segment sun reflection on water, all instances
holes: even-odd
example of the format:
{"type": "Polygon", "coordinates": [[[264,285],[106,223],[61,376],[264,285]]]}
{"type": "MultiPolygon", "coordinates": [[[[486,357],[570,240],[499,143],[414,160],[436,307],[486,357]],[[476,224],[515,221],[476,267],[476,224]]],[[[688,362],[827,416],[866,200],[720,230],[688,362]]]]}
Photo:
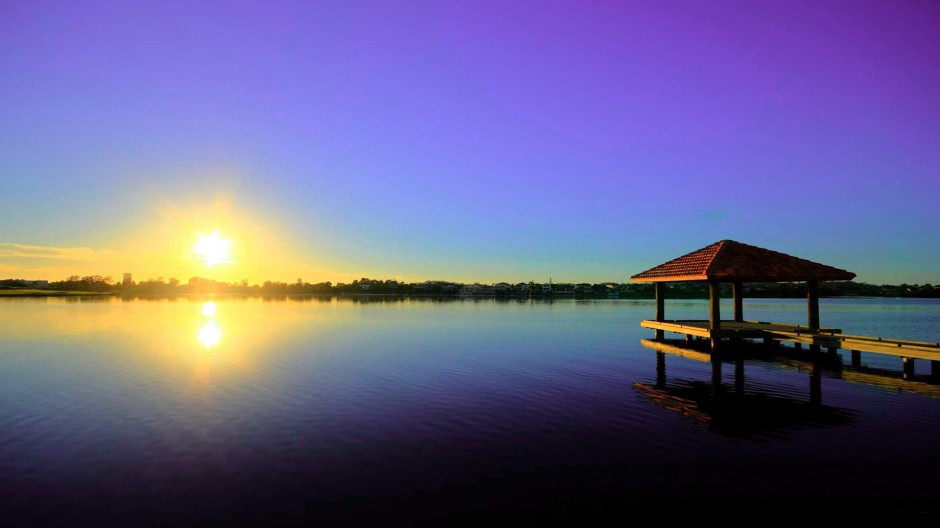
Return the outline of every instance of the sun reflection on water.
{"type": "Polygon", "coordinates": [[[221,341],[222,332],[214,320],[210,320],[203,325],[200,329],[197,338],[200,343],[207,348],[211,348],[217,345],[221,341]]]}
{"type": "Polygon", "coordinates": [[[201,310],[202,314],[209,319],[200,328],[196,339],[206,348],[212,348],[219,344],[222,335],[222,331],[214,318],[217,312],[217,306],[215,302],[209,301],[202,305],[201,310]]]}
{"type": "Polygon", "coordinates": [[[217,307],[216,303],[212,301],[208,301],[203,304],[201,310],[203,315],[207,317],[214,317],[217,311],[217,307]]]}

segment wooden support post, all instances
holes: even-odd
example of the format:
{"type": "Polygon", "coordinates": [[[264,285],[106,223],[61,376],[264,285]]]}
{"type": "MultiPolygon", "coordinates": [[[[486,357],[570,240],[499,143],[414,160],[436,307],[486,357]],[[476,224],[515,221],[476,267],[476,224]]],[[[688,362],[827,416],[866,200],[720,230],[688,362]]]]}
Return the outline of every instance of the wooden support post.
{"type": "Polygon", "coordinates": [[[711,332],[711,348],[713,352],[718,350],[720,343],[720,339],[717,334],[721,327],[720,312],[719,283],[716,281],[709,281],[710,311],[710,315],[709,319],[710,323],[709,327],[711,332]]]}
{"type": "Polygon", "coordinates": [[[665,353],[661,352],[656,352],[656,386],[660,388],[665,387],[666,381],[665,353]]]}
{"type": "Polygon", "coordinates": [[[908,357],[902,357],[903,365],[903,379],[908,380],[913,379],[915,372],[915,365],[914,358],[908,357]]]}
{"type": "MultiPolygon", "coordinates": [[[[655,285],[656,311],[655,317],[657,322],[661,322],[665,320],[664,308],[665,292],[665,284],[661,282],[656,282],[655,285]]],[[[664,340],[664,330],[655,330],[655,340],[664,340]]]]}
{"type": "Polygon", "coordinates": [[[827,352],[829,356],[835,358],[837,355],[838,348],[836,347],[827,347],[827,352]]]}
{"type": "Polygon", "coordinates": [[[764,337],[763,340],[763,345],[767,347],[769,347],[773,346],[774,342],[772,338],[768,337],[764,337]]]}
{"type": "Polygon", "coordinates": [[[932,360],[931,363],[931,381],[936,382],[940,382],[940,361],[932,360]]]}
{"type": "Polygon", "coordinates": [[[692,345],[693,343],[693,336],[690,334],[686,334],[685,341],[687,345],[692,345]]]}
{"type": "MultiPolygon", "coordinates": [[[[732,282],[733,304],[733,320],[736,322],[744,322],[743,311],[743,283],[739,281],[732,282]]],[[[744,339],[740,337],[734,337],[730,340],[739,346],[744,339]]]]}
{"type": "Polygon", "coordinates": [[[740,396],[744,394],[744,385],[745,381],[744,368],[744,362],[743,358],[737,358],[735,362],[735,390],[736,394],[740,396]]]}
{"type": "Polygon", "coordinates": [[[794,349],[797,350],[802,350],[802,343],[796,342],[795,342],[793,346],[794,349]]]}
{"type": "Polygon", "coordinates": [[[851,363],[853,368],[861,368],[861,352],[858,350],[851,350],[851,363]]]}
{"type": "Polygon", "coordinates": [[[808,282],[808,294],[807,298],[808,304],[808,326],[812,329],[817,330],[820,328],[819,315],[819,294],[818,281],[812,280],[808,282]]]}
{"type": "MultiPolygon", "coordinates": [[[[819,294],[818,281],[812,280],[808,282],[808,293],[807,297],[808,305],[808,326],[814,330],[818,330],[820,326],[819,319],[819,294]]],[[[811,353],[817,353],[821,352],[821,346],[812,343],[809,347],[811,353]]]]}
{"type": "Polygon", "coordinates": [[[743,311],[743,283],[739,281],[735,281],[733,284],[733,301],[734,311],[733,313],[735,322],[744,322],[743,311]]]}

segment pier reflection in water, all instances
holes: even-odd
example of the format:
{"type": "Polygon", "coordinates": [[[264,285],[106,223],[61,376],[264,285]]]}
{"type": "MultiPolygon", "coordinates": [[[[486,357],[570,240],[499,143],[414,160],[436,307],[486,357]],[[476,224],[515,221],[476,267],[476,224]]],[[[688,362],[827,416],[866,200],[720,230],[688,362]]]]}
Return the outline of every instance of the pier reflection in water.
{"type": "Polygon", "coordinates": [[[850,410],[823,404],[822,385],[822,373],[826,366],[822,361],[802,363],[798,368],[809,371],[807,398],[788,397],[747,388],[744,359],[752,359],[746,347],[726,349],[721,356],[708,354],[677,341],[669,342],[642,340],[643,345],[656,351],[656,374],[655,383],[634,382],[634,387],[641,399],[659,407],[679,413],[692,422],[709,430],[723,435],[748,437],[757,434],[790,430],[811,426],[841,426],[853,423],[853,414],[850,410]],[[683,379],[667,380],[667,355],[711,363],[711,377],[709,381],[683,379]],[[724,363],[730,363],[734,370],[733,387],[722,384],[722,371],[724,363]]]}

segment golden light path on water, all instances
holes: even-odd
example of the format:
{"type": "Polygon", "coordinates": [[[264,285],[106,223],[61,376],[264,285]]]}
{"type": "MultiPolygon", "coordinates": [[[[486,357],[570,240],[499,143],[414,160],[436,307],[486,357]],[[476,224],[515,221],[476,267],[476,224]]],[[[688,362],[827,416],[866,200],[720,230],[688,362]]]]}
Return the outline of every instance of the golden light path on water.
{"type": "MultiPolygon", "coordinates": [[[[181,296],[169,298],[143,296],[138,298],[61,298],[0,300],[0,336],[25,342],[47,343],[51,335],[70,343],[66,348],[102,354],[110,368],[124,376],[132,377],[142,372],[166,389],[205,404],[211,403],[211,394],[222,387],[250,378],[261,379],[271,375],[271,367],[289,343],[345,328],[356,320],[359,306],[351,303],[340,304],[334,299],[309,299],[303,301],[272,301],[259,298],[227,297],[214,298],[181,296]]],[[[60,350],[53,341],[48,350],[60,350]]]]}
{"type": "Polygon", "coordinates": [[[201,308],[201,313],[208,319],[198,331],[197,339],[205,348],[209,349],[218,345],[221,340],[222,335],[222,331],[214,318],[217,312],[217,307],[216,303],[212,301],[208,301],[203,304],[201,308]]]}

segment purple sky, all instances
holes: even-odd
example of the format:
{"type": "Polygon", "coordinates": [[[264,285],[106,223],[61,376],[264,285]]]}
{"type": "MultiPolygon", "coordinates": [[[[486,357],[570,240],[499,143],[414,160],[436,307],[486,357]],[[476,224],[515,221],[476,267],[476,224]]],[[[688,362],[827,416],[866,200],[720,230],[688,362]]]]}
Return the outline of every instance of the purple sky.
{"type": "Polygon", "coordinates": [[[166,231],[217,227],[241,245],[246,267],[228,269],[222,278],[336,280],[359,276],[491,281],[615,281],[720,239],[733,239],[856,271],[863,282],[940,282],[940,4],[933,2],[100,2],[6,2],[0,12],[0,275],[57,279],[73,270],[113,275],[132,270],[139,277],[188,274],[166,231]],[[277,251],[259,245],[274,232],[277,251]]]}

